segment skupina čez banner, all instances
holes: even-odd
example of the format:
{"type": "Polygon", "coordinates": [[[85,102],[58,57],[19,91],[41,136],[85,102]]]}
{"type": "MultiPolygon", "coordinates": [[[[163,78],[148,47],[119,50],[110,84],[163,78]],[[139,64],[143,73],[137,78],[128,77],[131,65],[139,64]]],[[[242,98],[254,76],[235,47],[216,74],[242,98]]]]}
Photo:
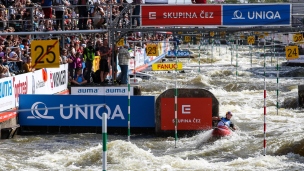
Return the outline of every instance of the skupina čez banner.
{"type": "Polygon", "coordinates": [[[291,4],[243,4],[245,5],[234,4],[202,5],[141,5],[141,14],[142,26],[148,26],[146,27],[155,26],[291,26],[291,4]]]}

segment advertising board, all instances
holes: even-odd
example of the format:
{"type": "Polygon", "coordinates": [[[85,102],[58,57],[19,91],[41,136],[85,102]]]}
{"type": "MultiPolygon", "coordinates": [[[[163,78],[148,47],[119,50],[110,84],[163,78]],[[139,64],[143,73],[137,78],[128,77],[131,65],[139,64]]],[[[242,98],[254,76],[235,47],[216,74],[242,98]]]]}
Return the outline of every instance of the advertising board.
{"type": "Polygon", "coordinates": [[[0,81],[0,111],[3,111],[8,109],[16,107],[15,106],[15,94],[13,82],[12,77],[8,77],[6,78],[1,78],[0,81]]]}
{"type": "MultiPolygon", "coordinates": [[[[177,125],[178,130],[199,130],[208,129],[212,128],[212,98],[177,98],[177,111],[178,127],[177,125]]],[[[175,115],[175,107],[174,98],[161,98],[161,130],[174,130],[175,122],[174,123],[175,115]]]]}
{"type": "Polygon", "coordinates": [[[223,25],[226,26],[282,26],[290,26],[291,24],[291,4],[246,4],[238,5],[240,4],[234,5],[224,4],[223,7],[223,25]]]}
{"type": "MultiPolygon", "coordinates": [[[[102,113],[105,112],[108,114],[108,127],[128,127],[128,96],[108,96],[64,95],[20,95],[20,103],[19,124],[22,126],[102,126],[102,113]]],[[[131,107],[130,116],[131,127],[155,127],[154,107],[155,97],[153,96],[131,96],[130,103],[131,107]]]]}
{"type": "MultiPolygon", "coordinates": [[[[71,95],[99,95],[120,96],[128,96],[128,87],[71,87],[71,95]]],[[[133,87],[130,87],[130,95],[134,95],[133,87]]]]}
{"type": "Polygon", "coordinates": [[[222,14],[221,5],[148,5],[141,5],[141,25],[150,27],[151,26],[191,26],[212,25],[221,25],[222,14]]]}
{"type": "Polygon", "coordinates": [[[0,79],[0,112],[14,108],[19,106],[19,94],[55,94],[63,91],[67,89],[68,79],[67,75],[68,69],[68,64],[63,64],[65,65],[60,65],[60,68],[52,68],[36,70],[37,71],[17,75],[10,77],[0,79]]]}

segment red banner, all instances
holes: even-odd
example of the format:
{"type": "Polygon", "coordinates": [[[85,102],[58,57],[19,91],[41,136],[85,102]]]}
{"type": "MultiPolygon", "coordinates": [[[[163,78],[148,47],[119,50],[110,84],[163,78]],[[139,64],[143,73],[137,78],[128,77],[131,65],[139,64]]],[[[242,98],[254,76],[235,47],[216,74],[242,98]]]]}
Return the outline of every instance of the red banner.
{"type": "MultiPolygon", "coordinates": [[[[212,128],[212,98],[177,98],[177,109],[178,127],[177,125],[178,130],[204,130],[212,128]]],[[[175,108],[174,98],[161,98],[161,130],[174,130],[175,108]]]]}
{"type": "Polygon", "coordinates": [[[222,15],[221,5],[151,5],[147,6],[143,5],[141,7],[141,25],[144,26],[192,26],[213,25],[221,25],[222,15]]]}

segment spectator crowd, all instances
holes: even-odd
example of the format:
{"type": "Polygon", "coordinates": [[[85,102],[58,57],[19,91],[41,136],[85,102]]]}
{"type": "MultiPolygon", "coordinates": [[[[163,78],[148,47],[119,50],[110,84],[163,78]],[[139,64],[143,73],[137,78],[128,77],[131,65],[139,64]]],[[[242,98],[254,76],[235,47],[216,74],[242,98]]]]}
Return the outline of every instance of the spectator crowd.
{"type": "MultiPolygon", "coordinates": [[[[92,63],[92,59],[96,56],[101,56],[101,82],[105,82],[105,77],[109,71],[108,57],[111,57],[111,49],[107,42],[108,34],[99,34],[55,35],[48,34],[42,35],[9,35],[9,32],[34,32],[51,31],[86,30],[106,28],[120,13],[128,3],[126,0],[49,0],[43,0],[39,1],[35,0],[0,0],[0,28],[1,32],[7,35],[0,35],[0,78],[7,77],[26,72],[30,72],[35,70],[31,65],[31,56],[30,51],[31,45],[31,41],[35,39],[60,39],[60,63],[69,63],[69,71],[72,78],[80,68],[84,68],[86,63],[88,69],[92,63]]],[[[122,27],[130,23],[130,14],[133,10],[129,10],[120,17],[117,27],[122,27]]],[[[86,79],[90,79],[91,69],[86,70],[86,79]]],[[[141,3],[137,0],[134,0],[133,3],[141,3]]]]}
{"type": "MultiPolygon", "coordinates": [[[[5,35],[0,35],[0,78],[33,71],[35,70],[31,64],[31,41],[36,40],[44,40],[55,39],[60,40],[60,64],[69,63],[69,76],[71,84],[80,85],[93,82],[103,84],[108,82],[107,76],[111,75],[111,68],[115,74],[113,82],[116,80],[117,64],[123,64],[123,70],[126,71],[126,65],[130,57],[126,55],[126,51],[122,50],[125,55],[120,56],[126,58],[123,63],[117,63],[117,58],[119,55],[119,50],[138,47],[145,48],[145,44],[149,41],[159,41],[168,40],[173,37],[166,33],[149,34],[135,33],[128,33],[126,41],[142,41],[146,43],[126,43],[130,46],[120,47],[114,46],[108,43],[108,33],[102,33],[97,34],[89,33],[69,34],[68,30],[79,30],[106,29],[114,20],[117,22],[115,27],[123,28],[132,25],[132,27],[137,27],[141,24],[139,18],[130,16],[140,14],[140,9],[138,4],[142,4],[141,0],[133,0],[131,10],[123,10],[129,3],[125,0],[43,0],[39,1],[33,0],[0,0],[0,28],[5,35]],[[100,56],[99,70],[96,73],[92,72],[92,67],[95,56],[100,56]],[[36,35],[8,34],[11,32],[46,32],[42,35],[36,35]],[[48,33],[48,31],[67,31],[66,35],[53,35],[48,33]],[[115,19],[119,16],[118,20],[115,19]]],[[[124,76],[122,84],[126,83],[124,76]]]]}

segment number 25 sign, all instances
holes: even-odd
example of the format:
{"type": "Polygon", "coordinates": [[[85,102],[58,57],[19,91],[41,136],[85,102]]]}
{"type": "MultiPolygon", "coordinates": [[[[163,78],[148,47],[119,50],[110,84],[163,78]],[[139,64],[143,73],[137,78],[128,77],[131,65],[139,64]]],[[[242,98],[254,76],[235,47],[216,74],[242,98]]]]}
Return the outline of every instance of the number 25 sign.
{"type": "Polygon", "coordinates": [[[58,68],[60,63],[59,45],[59,41],[57,40],[33,40],[31,43],[31,48],[32,66],[35,68],[58,68]]]}

